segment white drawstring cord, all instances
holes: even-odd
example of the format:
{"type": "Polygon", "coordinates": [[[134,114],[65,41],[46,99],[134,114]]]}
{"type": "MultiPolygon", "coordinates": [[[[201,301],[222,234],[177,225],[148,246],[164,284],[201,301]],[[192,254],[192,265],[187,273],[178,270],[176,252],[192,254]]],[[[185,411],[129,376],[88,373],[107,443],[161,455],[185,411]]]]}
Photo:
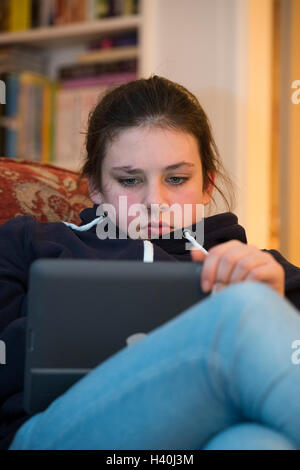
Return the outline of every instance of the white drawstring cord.
{"type": "Polygon", "coordinates": [[[61,222],[63,223],[69,227],[75,230],[80,231],[86,231],[88,230],[95,225],[103,218],[106,217],[103,215],[96,218],[87,224],[82,226],[78,226],[75,224],[63,221],[61,222]]]}
{"type": "MultiPolygon", "coordinates": [[[[201,246],[191,235],[189,230],[188,229],[184,229],[186,230],[183,230],[183,236],[191,242],[195,248],[200,249],[204,254],[208,255],[208,251],[201,246]]],[[[211,293],[212,295],[217,292],[217,286],[215,283],[212,288],[211,293]]]]}
{"type": "Polygon", "coordinates": [[[153,262],[154,260],[154,250],[153,245],[150,240],[145,240],[143,241],[144,247],[144,254],[143,261],[146,262],[153,262]]]}
{"type": "Polygon", "coordinates": [[[193,245],[194,246],[199,249],[205,254],[207,255],[208,253],[191,235],[189,230],[188,229],[184,229],[186,230],[183,230],[183,236],[190,241],[193,245]]]}

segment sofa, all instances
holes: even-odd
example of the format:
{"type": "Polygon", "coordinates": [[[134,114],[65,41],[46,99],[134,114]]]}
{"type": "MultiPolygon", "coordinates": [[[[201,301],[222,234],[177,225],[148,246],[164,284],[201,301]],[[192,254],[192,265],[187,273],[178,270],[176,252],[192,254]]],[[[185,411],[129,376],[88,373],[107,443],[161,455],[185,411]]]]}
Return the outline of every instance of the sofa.
{"type": "Polygon", "coordinates": [[[50,164],[44,164],[28,160],[0,157],[0,226],[8,220],[18,216],[27,215],[31,215],[37,220],[41,222],[46,222],[65,221],[80,224],[81,220],[79,214],[84,208],[94,206],[89,197],[87,183],[84,178],[79,184],[78,179],[78,173],[50,164]]]}

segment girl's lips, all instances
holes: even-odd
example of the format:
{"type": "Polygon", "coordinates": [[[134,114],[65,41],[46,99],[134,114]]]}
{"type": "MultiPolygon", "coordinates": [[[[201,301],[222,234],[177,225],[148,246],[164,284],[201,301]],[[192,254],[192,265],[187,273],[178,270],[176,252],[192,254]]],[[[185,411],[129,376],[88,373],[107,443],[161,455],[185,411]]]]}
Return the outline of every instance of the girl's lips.
{"type": "Polygon", "coordinates": [[[172,229],[170,226],[160,223],[162,224],[156,225],[158,224],[153,225],[149,224],[147,228],[148,234],[155,233],[155,232],[159,234],[160,235],[164,233],[168,233],[173,230],[172,229]]]}
{"type": "Polygon", "coordinates": [[[161,227],[169,228],[173,228],[168,225],[164,223],[160,222],[158,224],[156,223],[151,223],[151,221],[148,225],[149,229],[150,227],[157,228],[163,228],[161,227]]]}

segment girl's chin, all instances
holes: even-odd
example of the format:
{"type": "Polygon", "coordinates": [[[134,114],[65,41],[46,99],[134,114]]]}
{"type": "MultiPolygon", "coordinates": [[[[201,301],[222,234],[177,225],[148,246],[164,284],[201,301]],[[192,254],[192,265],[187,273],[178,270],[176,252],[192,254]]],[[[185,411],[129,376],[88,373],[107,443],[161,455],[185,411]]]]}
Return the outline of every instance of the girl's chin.
{"type": "Polygon", "coordinates": [[[149,228],[141,229],[140,232],[139,239],[147,239],[156,238],[160,236],[167,235],[174,231],[174,228],[170,227],[164,227],[160,228],[149,228]]]}

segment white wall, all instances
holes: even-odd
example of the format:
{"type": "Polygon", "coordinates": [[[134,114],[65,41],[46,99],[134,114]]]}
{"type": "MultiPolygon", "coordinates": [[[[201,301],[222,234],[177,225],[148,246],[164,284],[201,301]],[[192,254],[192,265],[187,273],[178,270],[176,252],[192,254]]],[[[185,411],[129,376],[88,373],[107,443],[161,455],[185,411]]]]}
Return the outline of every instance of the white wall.
{"type": "MultiPolygon", "coordinates": [[[[145,22],[141,37],[143,55],[140,72],[142,76],[148,76],[152,73],[160,74],[185,86],[196,95],[210,118],[215,138],[225,167],[236,184],[236,198],[237,202],[234,212],[238,215],[239,221],[246,229],[249,243],[254,243],[262,248],[267,248],[269,235],[268,205],[269,184],[267,170],[270,155],[268,146],[269,130],[270,96],[262,96],[268,86],[270,63],[262,64],[261,60],[270,53],[270,0],[266,0],[263,9],[257,0],[143,0],[142,6],[145,22]],[[249,100],[255,96],[256,91],[260,93],[258,120],[260,113],[264,123],[256,130],[253,108],[249,100]],[[255,177],[254,167],[260,164],[256,155],[262,160],[262,170],[260,178],[255,177]],[[255,30],[254,16],[259,14],[260,31],[255,30]],[[252,80],[259,73],[263,78],[262,82],[252,80]],[[257,130],[261,131],[256,144],[255,135],[257,130]],[[259,68],[256,69],[256,56],[259,56],[259,68]],[[260,47],[254,36],[262,42],[260,47]]],[[[220,197],[216,197],[219,209],[205,213],[209,215],[226,210],[220,197]]]]}
{"type": "MultiPolygon", "coordinates": [[[[236,68],[237,54],[237,5],[237,0],[184,0],[144,0],[143,4],[145,18],[144,35],[142,43],[145,51],[142,58],[142,67],[141,74],[146,77],[152,73],[157,73],[182,84],[196,95],[211,121],[215,138],[225,166],[231,175],[236,179],[237,168],[235,154],[236,116],[237,100],[236,92],[237,84],[236,68]]],[[[219,208],[217,212],[223,212],[222,198],[217,198],[219,208]]]]}

